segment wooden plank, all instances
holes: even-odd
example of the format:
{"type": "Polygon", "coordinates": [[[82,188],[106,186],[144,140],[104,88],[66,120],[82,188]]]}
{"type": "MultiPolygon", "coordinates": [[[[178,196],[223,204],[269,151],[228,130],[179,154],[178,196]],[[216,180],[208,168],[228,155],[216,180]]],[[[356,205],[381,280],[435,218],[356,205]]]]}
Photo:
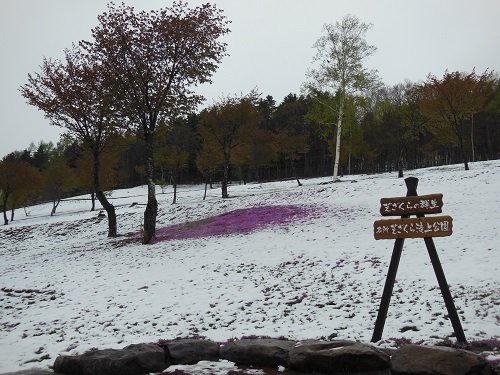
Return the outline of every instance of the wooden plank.
{"type": "Polygon", "coordinates": [[[416,218],[388,219],[374,221],[374,236],[376,240],[381,239],[415,238],[434,237],[439,237],[450,236],[452,233],[452,223],[453,219],[449,216],[445,215],[446,216],[440,216],[416,218]]]}
{"type": "Polygon", "coordinates": [[[442,200],[443,194],[432,194],[430,195],[414,196],[387,198],[383,198],[379,201],[381,202],[380,213],[384,216],[396,216],[420,214],[428,214],[441,213],[443,204],[442,200]]]}

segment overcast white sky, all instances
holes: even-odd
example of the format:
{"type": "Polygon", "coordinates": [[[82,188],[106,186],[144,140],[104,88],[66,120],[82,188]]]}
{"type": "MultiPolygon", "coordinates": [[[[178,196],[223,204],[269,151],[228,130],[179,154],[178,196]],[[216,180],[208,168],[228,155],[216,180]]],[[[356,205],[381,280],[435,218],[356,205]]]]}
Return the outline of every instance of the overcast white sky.
{"type": "MultiPolygon", "coordinates": [[[[363,21],[374,24],[366,39],[379,49],[368,63],[369,67],[377,69],[384,83],[393,84],[409,79],[413,81],[424,80],[430,72],[441,77],[445,70],[476,71],[481,72],[488,68],[500,73],[500,0],[213,0],[232,22],[230,35],[226,37],[229,56],[224,59],[210,86],[201,89],[209,104],[223,95],[248,92],[256,86],[264,96],[271,94],[278,103],[290,92],[298,94],[315,51],[312,46],[319,36],[325,23],[334,23],[348,13],[355,15],[363,21]]],[[[18,90],[19,86],[27,82],[27,74],[37,72],[43,57],[61,58],[63,50],[82,39],[90,40],[90,31],[97,23],[97,15],[106,10],[106,0],[0,0],[0,158],[12,151],[27,148],[32,141],[37,143],[41,140],[55,142],[59,139],[60,129],[50,125],[41,112],[25,103],[18,90]]],[[[139,9],[156,9],[170,5],[172,0],[123,0],[139,9]]],[[[188,0],[191,5],[199,5],[208,1],[188,0]]]]}

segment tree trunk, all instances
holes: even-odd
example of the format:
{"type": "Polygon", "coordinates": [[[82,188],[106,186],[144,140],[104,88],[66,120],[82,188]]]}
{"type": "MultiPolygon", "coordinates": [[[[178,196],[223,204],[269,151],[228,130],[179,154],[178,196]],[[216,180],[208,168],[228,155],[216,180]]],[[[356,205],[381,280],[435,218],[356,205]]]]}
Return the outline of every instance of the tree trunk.
{"type": "Polygon", "coordinates": [[[404,177],[403,170],[403,149],[401,149],[399,158],[398,159],[398,178],[402,178],[404,177]]]}
{"type": "Polygon", "coordinates": [[[93,189],[96,194],[92,193],[92,212],[95,208],[95,198],[96,196],[100,203],[105,210],[107,214],[108,222],[108,237],[117,237],[117,222],[115,209],[113,205],[108,201],[100,186],[99,171],[100,173],[100,156],[98,152],[93,152],[93,185],[93,189]]]}
{"type": "Polygon", "coordinates": [[[7,216],[7,204],[8,194],[4,193],[3,205],[2,205],[4,220],[4,225],[8,225],[9,222],[7,216]]]}
{"type": "Polygon", "coordinates": [[[204,193],[203,200],[204,200],[206,199],[207,191],[208,182],[206,180],[205,185],[204,193]]]}
{"type": "Polygon", "coordinates": [[[461,154],[464,165],[465,170],[468,171],[469,169],[468,162],[464,147],[463,141],[463,137],[459,136],[459,141],[461,154]]]}
{"type": "Polygon", "coordinates": [[[494,138],[491,133],[490,126],[490,122],[488,119],[486,122],[486,146],[487,150],[486,152],[487,156],[487,160],[490,160],[495,158],[495,154],[493,144],[493,140],[494,138]]]}
{"type": "Polygon", "coordinates": [[[13,207],[11,210],[11,219],[10,220],[11,222],[14,221],[14,213],[15,209],[13,207]]]}
{"type": "Polygon", "coordinates": [[[291,163],[292,172],[298,184],[298,186],[302,186],[302,184],[299,179],[297,174],[294,160],[291,157],[290,159],[290,165],[291,163]]]}
{"type": "Polygon", "coordinates": [[[469,167],[468,162],[464,156],[464,168],[467,172],[469,169],[469,167]]]}
{"type": "Polygon", "coordinates": [[[340,151],[341,134],[342,128],[342,122],[344,107],[344,99],[342,98],[339,105],[339,110],[337,126],[336,145],[335,156],[334,167],[333,176],[333,180],[334,182],[339,181],[338,172],[339,167],[340,151]]]}
{"type": "Polygon", "coordinates": [[[95,202],[96,196],[94,190],[91,194],[91,212],[95,211],[95,202]]]}
{"type": "Polygon", "coordinates": [[[154,179],[154,167],[153,150],[154,152],[153,143],[153,135],[150,133],[146,140],[147,153],[146,168],[147,177],[148,199],[146,208],[144,214],[144,223],[143,244],[149,244],[154,239],[156,228],[156,220],[158,208],[158,204],[156,198],[156,193],[154,179]]]}
{"type": "MultiPolygon", "coordinates": [[[[456,120],[454,124],[452,124],[452,128],[459,142],[460,152],[460,157],[461,157],[464,164],[465,171],[469,170],[468,162],[467,157],[464,146],[464,140],[465,134],[463,120],[456,120]]],[[[449,161],[445,164],[451,164],[449,161]]]]}
{"type": "Polygon", "coordinates": [[[228,195],[227,180],[224,176],[223,179],[221,187],[222,194],[222,198],[227,198],[229,197],[228,195]]]}
{"type": "Polygon", "coordinates": [[[150,244],[154,238],[156,229],[156,220],[158,204],[155,195],[155,185],[153,181],[148,178],[147,186],[148,188],[148,200],[146,208],[144,214],[144,227],[143,244],[150,244]]]}
{"type": "Polygon", "coordinates": [[[173,190],[173,199],[172,204],[176,204],[177,186],[177,175],[176,171],[174,171],[172,176],[173,190]]]}
{"type": "Polygon", "coordinates": [[[161,176],[161,180],[160,181],[162,194],[165,194],[166,187],[167,183],[165,179],[164,172],[164,170],[163,165],[160,169],[161,176]]]}
{"type": "Polygon", "coordinates": [[[115,209],[113,205],[108,201],[103,192],[99,190],[96,194],[96,196],[102,206],[105,210],[107,214],[108,220],[108,237],[117,237],[117,222],[115,209]]]}
{"type": "Polygon", "coordinates": [[[348,159],[348,169],[347,174],[350,175],[351,175],[351,153],[349,150],[348,159]]]}
{"type": "Polygon", "coordinates": [[[229,155],[225,152],[224,159],[223,171],[222,188],[221,186],[222,192],[222,198],[227,198],[229,197],[228,192],[228,188],[229,168],[229,155]]]}
{"type": "Polygon", "coordinates": [[[60,202],[60,199],[59,198],[53,201],[53,205],[50,216],[54,216],[56,212],[56,210],[60,202]]]}
{"type": "Polygon", "coordinates": [[[475,155],[474,138],[474,113],[472,113],[471,118],[471,132],[470,136],[471,138],[471,142],[472,160],[470,161],[474,162],[475,160],[475,155]]]}

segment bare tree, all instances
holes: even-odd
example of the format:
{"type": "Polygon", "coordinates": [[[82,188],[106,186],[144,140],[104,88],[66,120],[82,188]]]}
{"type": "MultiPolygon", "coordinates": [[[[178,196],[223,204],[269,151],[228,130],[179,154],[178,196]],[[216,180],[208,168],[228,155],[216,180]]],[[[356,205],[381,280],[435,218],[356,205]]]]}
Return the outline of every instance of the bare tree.
{"type": "Polygon", "coordinates": [[[367,43],[365,35],[372,25],[361,22],[356,16],[346,15],[341,21],[334,24],[326,24],[323,29],[324,33],[313,46],[318,50],[313,60],[315,66],[308,71],[307,75],[309,79],[305,86],[308,91],[313,94],[331,90],[335,93],[336,101],[337,130],[333,180],[337,182],[338,178],[342,124],[346,103],[348,96],[357,94],[374,86],[378,81],[376,70],[367,70],[364,66],[364,61],[376,51],[375,47],[367,43]]]}
{"type": "Polygon", "coordinates": [[[155,132],[159,121],[163,120],[168,124],[168,119],[186,112],[202,101],[202,97],[193,93],[193,86],[210,81],[211,76],[217,68],[218,64],[225,55],[226,45],[217,39],[229,32],[227,20],[215,5],[207,4],[194,8],[188,8],[187,3],[175,2],[171,7],[149,12],[135,12],[133,7],[122,5],[116,8],[112,3],[108,7],[108,11],[98,17],[99,25],[91,31],[95,42],[83,44],[91,54],[106,67],[107,74],[114,88],[114,96],[123,125],[146,142],[146,172],[148,188],[148,200],[144,215],[144,230],[143,243],[150,243],[155,234],[158,204],[157,204],[154,180],[154,146],[155,132]]]}

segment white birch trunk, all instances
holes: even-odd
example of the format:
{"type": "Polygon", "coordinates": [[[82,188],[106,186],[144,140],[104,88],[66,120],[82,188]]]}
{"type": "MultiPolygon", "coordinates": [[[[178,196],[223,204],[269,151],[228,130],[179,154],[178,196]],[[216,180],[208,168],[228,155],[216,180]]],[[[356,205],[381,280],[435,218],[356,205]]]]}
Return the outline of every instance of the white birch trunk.
{"type": "Polygon", "coordinates": [[[341,131],[342,131],[342,122],[344,106],[344,101],[342,98],[339,107],[339,113],[337,125],[336,143],[335,156],[334,164],[333,177],[333,181],[335,182],[340,180],[338,176],[339,163],[340,155],[341,131]]]}

